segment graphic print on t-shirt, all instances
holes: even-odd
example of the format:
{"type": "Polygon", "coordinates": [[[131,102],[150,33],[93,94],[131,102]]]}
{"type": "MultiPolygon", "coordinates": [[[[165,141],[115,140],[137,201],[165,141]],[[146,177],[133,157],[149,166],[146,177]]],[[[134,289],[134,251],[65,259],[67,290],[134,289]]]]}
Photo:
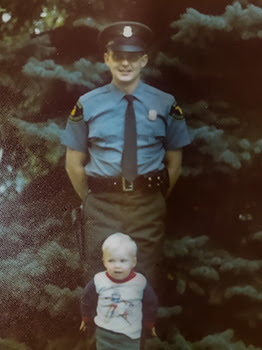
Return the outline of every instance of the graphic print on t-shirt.
{"type": "MultiPolygon", "coordinates": [[[[128,319],[130,315],[131,317],[131,310],[133,306],[133,303],[129,301],[121,299],[121,295],[119,291],[116,289],[112,291],[111,298],[110,297],[111,303],[107,306],[106,306],[108,309],[106,313],[106,319],[111,319],[117,317],[122,317],[129,325],[130,323],[128,319]]],[[[106,298],[104,299],[108,299],[110,298],[106,298]]]]}

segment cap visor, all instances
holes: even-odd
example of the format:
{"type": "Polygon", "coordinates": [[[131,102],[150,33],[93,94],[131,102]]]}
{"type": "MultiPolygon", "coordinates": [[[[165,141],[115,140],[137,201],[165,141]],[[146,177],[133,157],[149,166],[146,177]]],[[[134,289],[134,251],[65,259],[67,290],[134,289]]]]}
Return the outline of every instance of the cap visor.
{"type": "Polygon", "coordinates": [[[130,52],[145,52],[145,48],[140,46],[128,45],[112,45],[108,46],[108,49],[111,49],[113,51],[130,52]]]}

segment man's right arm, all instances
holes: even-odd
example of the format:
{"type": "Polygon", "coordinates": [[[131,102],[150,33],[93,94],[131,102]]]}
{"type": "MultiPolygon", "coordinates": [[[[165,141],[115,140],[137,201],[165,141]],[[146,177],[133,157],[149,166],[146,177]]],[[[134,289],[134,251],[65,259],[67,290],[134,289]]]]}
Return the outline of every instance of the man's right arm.
{"type": "Polygon", "coordinates": [[[87,196],[88,192],[87,179],[87,175],[85,171],[85,166],[87,162],[87,154],[79,151],[74,150],[68,147],[67,146],[66,155],[66,171],[72,184],[74,189],[79,196],[82,200],[87,196]]]}

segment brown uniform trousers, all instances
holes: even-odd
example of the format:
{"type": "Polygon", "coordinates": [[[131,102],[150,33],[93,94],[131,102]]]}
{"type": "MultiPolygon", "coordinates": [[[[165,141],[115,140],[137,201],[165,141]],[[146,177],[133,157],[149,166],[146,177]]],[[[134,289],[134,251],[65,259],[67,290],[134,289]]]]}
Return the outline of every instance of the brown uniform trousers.
{"type": "Polygon", "coordinates": [[[126,192],[94,193],[90,191],[84,203],[84,222],[86,253],[86,257],[83,263],[85,277],[86,281],[90,280],[97,272],[105,270],[102,261],[102,243],[108,236],[116,232],[121,232],[130,236],[136,243],[138,247],[137,262],[136,271],[143,273],[154,289],[158,284],[158,272],[162,259],[162,241],[165,228],[166,206],[165,200],[161,192],[157,191],[150,193],[146,193],[138,191],[126,192]]]}

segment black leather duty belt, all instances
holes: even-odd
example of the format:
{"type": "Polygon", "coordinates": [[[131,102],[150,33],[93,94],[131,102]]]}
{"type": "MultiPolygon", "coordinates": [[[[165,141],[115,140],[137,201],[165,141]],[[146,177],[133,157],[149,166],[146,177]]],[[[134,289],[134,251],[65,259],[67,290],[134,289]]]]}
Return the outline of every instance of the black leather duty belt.
{"type": "Polygon", "coordinates": [[[107,177],[99,178],[88,176],[87,182],[89,189],[93,192],[131,192],[135,191],[150,192],[158,191],[159,190],[163,193],[165,193],[169,186],[169,178],[168,171],[165,167],[163,170],[148,173],[144,175],[140,175],[131,183],[130,183],[122,177],[107,177]]]}

